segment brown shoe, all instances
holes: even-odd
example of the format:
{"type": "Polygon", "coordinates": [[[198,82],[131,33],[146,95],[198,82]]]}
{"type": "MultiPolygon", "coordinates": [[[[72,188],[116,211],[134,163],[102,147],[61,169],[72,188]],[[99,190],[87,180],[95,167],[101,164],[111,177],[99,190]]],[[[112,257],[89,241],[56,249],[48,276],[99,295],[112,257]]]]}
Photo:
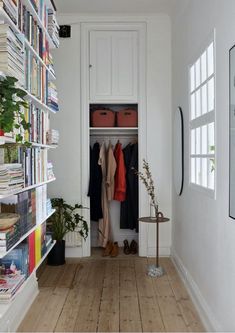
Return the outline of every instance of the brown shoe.
{"type": "Polygon", "coordinates": [[[130,245],[130,250],[131,254],[137,254],[138,250],[138,245],[136,241],[134,240],[133,239],[130,245]]]}
{"type": "Polygon", "coordinates": [[[105,256],[103,257],[108,256],[111,254],[113,247],[113,243],[109,241],[108,241],[106,246],[103,252],[102,256],[105,256]]]}
{"type": "Polygon", "coordinates": [[[115,257],[118,256],[119,252],[118,242],[114,242],[112,250],[110,255],[111,257],[115,257]]]}

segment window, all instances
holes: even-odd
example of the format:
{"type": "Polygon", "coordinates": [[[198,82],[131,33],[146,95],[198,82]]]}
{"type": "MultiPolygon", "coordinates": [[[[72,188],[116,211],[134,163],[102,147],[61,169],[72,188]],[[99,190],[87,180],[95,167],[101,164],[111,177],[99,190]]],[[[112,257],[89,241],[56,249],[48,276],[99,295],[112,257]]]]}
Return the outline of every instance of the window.
{"type": "Polygon", "coordinates": [[[215,184],[215,73],[214,42],[211,43],[191,67],[190,70],[190,132],[190,183],[200,187],[214,194],[215,184]]]}

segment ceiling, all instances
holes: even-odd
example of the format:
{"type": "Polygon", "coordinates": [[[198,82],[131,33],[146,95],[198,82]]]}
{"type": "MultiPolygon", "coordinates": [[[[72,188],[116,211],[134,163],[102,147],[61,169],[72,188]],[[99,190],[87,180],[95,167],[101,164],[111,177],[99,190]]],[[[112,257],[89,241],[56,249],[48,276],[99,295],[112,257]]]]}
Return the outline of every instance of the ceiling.
{"type": "Polygon", "coordinates": [[[172,15],[177,8],[179,4],[182,0],[65,0],[54,0],[59,14],[66,13],[76,13],[85,14],[83,13],[92,14],[104,14],[108,13],[113,14],[137,14],[160,13],[164,13],[172,15]]]}

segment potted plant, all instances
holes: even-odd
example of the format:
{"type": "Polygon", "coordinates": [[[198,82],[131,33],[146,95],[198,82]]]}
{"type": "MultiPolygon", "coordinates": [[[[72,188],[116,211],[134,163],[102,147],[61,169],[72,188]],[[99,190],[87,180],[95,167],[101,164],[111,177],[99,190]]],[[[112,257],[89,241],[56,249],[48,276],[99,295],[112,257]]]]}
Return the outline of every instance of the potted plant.
{"type": "Polygon", "coordinates": [[[55,212],[48,221],[48,229],[52,232],[52,236],[55,241],[56,239],[56,244],[50,252],[48,256],[48,265],[63,265],[65,262],[65,242],[64,238],[67,233],[76,231],[80,234],[82,238],[86,240],[88,233],[88,225],[83,216],[79,214],[79,210],[83,208],[82,205],[76,204],[73,206],[66,203],[64,199],[60,198],[52,198],[52,207],[56,210],[55,212]]]}
{"type": "Polygon", "coordinates": [[[17,87],[16,84],[18,81],[16,78],[8,76],[1,78],[0,83],[0,136],[4,136],[4,134],[10,132],[14,132],[14,130],[20,131],[16,135],[16,142],[22,143],[23,139],[23,135],[22,131],[29,130],[31,125],[26,121],[24,113],[22,110],[24,108],[28,108],[28,103],[23,99],[27,94],[25,91],[17,87]]]}

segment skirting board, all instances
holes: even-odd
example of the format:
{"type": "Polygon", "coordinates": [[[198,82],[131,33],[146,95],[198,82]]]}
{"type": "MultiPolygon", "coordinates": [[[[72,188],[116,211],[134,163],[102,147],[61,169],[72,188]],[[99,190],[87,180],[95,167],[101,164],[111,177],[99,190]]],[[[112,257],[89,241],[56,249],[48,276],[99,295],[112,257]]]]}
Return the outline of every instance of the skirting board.
{"type": "Polygon", "coordinates": [[[223,331],[219,323],[212,312],[201,292],[198,286],[191,275],[187,270],[182,261],[173,249],[171,249],[171,259],[185,286],[195,306],[204,326],[207,332],[221,332],[223,331]]]}
{"type": "Polygon", "coordinates": [[[21,322],[25,316],[39,292],[38,287],[37,278],[34,272],[27,280],[17,296],[11,303],[9,308],[0,320],[0,332],[16,332],[21,322]]]}

